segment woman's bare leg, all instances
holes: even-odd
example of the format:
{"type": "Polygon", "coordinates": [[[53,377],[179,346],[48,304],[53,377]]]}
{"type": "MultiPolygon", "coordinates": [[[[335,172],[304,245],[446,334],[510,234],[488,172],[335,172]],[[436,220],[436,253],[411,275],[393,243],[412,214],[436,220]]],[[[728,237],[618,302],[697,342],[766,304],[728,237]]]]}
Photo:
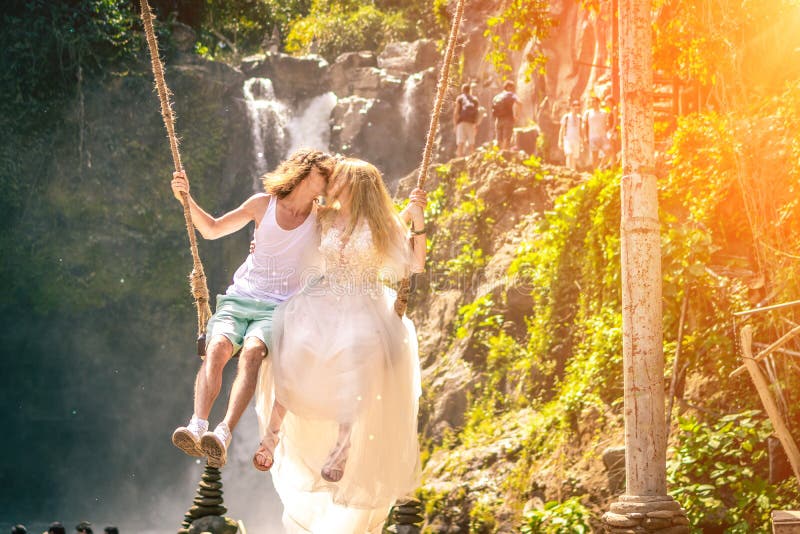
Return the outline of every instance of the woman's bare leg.
{"type": "Polygon", "coordinates": [[[279,433],[281,425],[286,413],[286,408],[276,400],[271,411],[266,434],[262,439],[256,452],[253,458],[253,463],[255,468],[261,471],[268,471],[272,466],[274,462],[274,452],[279,440],[279,433]]]}
{"type": "Polygon", "coordinates": [[[344,470],[348,455],[350,444],[350,436],[352,428],[352,423],[340,423],[338,437],[335,445],[329,454],[328,458],[321,471],[322,478],[330,482],[338,482],[344,476],[344,470]]]}

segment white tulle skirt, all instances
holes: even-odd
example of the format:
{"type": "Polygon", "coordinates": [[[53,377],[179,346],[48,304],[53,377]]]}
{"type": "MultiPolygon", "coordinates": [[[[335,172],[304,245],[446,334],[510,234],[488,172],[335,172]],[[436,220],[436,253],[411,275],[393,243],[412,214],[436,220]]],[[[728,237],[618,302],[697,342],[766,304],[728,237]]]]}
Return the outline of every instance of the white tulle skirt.
{"type": "Polygon", "coordinates": [[[382,287],[336,291],[321,281],[311,284],[278,309],[273,329],[273,351],[262,365],[257,393],[257,408],[262,437],[265,433],[274,399],[287,408],[271,473],[275,487],[284,505],[284,524],[288,532],[308,532],[330,534],[358,534],[380,532],[390,507],[398,499],[412,494],[418,485],[420,468],[417,429],[418,400],[421,392],[416,331],[408,318],[400,319],[393,310],[394,293],[382,287]],[[322,479],[320,472],[337,439],[339,426],[343,423],[352,425],[348,457],[342,479],[335,484],[322,479]]]}

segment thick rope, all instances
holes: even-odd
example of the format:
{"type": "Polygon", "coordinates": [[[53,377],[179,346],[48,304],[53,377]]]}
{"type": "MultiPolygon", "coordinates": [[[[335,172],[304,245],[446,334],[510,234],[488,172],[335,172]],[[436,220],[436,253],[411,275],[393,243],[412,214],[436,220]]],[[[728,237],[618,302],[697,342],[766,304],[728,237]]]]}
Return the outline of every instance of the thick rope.
{"type": "MultiPolygon", "coordinates": [[[[424,148],[422,161],[417,180],[417,188],[423,189],[428,176],[428,170],[431,161],[434,144],[438,129],[440,117],[449,80],[450,70],[455,50],[460,23],[463,15],[465,0],[459,0],[450,31],[444,61],[441,69],[437,87],[437,93],[424,148]]],[[[394,309],[401,318],[406,312],[410,290],[410,280],[405,277],[398,288],[397,298],[394,304],[394,309]]]]}
{"type": "MultiPolygon", "coordinates": [[[[174,127],[175,120],[170,101],[171,94],[165,82],[163,65],[158,52],[158,46],[152,22],[154,17],[147,0],[140,0],[141,14],[151,58],[152,69],[160,102],[163,121],[166,128],[172,154],[175,170],[182,171],[183,169],[174,127]]],[[[198,252],[195,228],[193,224],[187,194],[182,192],[183,211],[193,262],[193,269],[189,276],[191,292],[193,296],[197,310],[198,334],[198,354],[204,355],[205,349],[205,333],[206,325],[211,316],[211,311],[209,303],[209,293],[203,266],[198,252]]]]}

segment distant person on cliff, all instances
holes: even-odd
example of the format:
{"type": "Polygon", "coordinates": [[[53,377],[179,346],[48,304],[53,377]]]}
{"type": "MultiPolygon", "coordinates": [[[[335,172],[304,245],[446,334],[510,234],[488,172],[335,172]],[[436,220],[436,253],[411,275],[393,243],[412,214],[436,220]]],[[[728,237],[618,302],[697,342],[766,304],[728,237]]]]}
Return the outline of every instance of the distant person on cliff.
{"type": "Polygon", "coordinates": [[[603,162],[610,151],[610,142],[608,138],[609,118],[609,114],[604,110],[600,109],[600,101],[598,97],[594,96],[590,98],[590,105],[583,115],[583,136],[585,144],[588,148],[591,168],[595,169],[603,162]]]}
{"type": "Polygon", "coordinates": [[[251,222],[255,222],[255,248],[235,273],[225,295],[218,295],[216,311],[207,325],[207,352],[195,382],[194,412],[187,426],[177,428],[172,435],[172,442],[187,454],[200,457],[207,456],[209,465],[220,468],[225,464],[233,430],[253,396],[259,369],[271,346],[273,315],[276,307],[299,290],[313,267],[319,241],[316,219],[317,210],[316,199],[325,193],[334,161],[331,155],[316,150],[300,149],[262,179],[266,193],[255,194],[237,208],[217,218],[211,216],[200,207],[189,194],[189,183],[184,171],[174,173],[171,185],[174,196],[183,203],[181,193],[186,193],[194,224],[204,239],[215,239],[234,233],[251,222]],[[237,372],[232,388],[225,418],[212,433],[208,431],[208,418],[213,404],[221,389],[223,367],[241,349],[237,372]]]}
{"type": "Polygon", "coordinates": [[[455,129],[457,149],[456,156],[460,157],[471,154],[474,149],[477,130],[477,127],[482,117],[482,109],[477,98],[471,94],[471,85],[467,83],[462,85],[462,92],[455,100],[453,119],[455,129]]]}
{"type": "Polygon", "coordinates": [[[48,529],[47,534],[66,534],[65,528],[61,522],[57,521],[51,523],[48,529]]]}
{"type": "Polygon", "coordinates": [[[572,170],[576,170],[581,147],[582,131],[580,110],[581,106],[579,100],[574,100],[571,104],[570,110],[561,117],[560,124],[558,145],[565,155],[565,165],[572,170]]]}
{"type": "Polygon", "coordinates": [[[516,119],[517,111],[517,107],[521,105],[521,101],[514,92],[515,86],[514,82],[510,81],[506,81],[504,85],[504,90],[494,97],[492,103],[492,113],[495,120],[495,140],[500,149],[506,149],[510,148],[511,140],[516,119]]]}

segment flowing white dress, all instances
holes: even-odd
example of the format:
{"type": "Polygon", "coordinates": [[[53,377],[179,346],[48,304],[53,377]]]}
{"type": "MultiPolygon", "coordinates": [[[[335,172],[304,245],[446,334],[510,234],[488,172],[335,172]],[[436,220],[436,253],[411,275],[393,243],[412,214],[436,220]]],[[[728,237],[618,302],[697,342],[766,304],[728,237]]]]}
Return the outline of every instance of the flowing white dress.
{"type": "MultiPolygon", "coordinates": [[[[382,283],[391,262],[407,270],[408,253],[399,254],[406,263],[381,261],[372,242],[370,228],[363,220],[345,240],[340,230],[332,228],[322,236],[320,250],[324,263],[323,274],[310,281],[301,291],[278,309],[273,329],[273,349],[260,370],[257,405],[262,437],[266,433],[273,398],[287,408],[271,473],[277,491],[284,505],[284,525],[288,532],[309,532],[323,534],[358,534],[379,533],[391,506],[399,498],[412,494],[418,485],[420,465],[417,432],[418,401],[421,391],[416,333],[411,320],[399,318],[393,310],[394,294],[382,283]],[[327,482],[319,474],[337,440],[340,422],[352,424],[350,448],[342,479],[335,483],[327,482]]],[[[394,268],[387,273],[395,277],[405,275],[394,268]]]]}

